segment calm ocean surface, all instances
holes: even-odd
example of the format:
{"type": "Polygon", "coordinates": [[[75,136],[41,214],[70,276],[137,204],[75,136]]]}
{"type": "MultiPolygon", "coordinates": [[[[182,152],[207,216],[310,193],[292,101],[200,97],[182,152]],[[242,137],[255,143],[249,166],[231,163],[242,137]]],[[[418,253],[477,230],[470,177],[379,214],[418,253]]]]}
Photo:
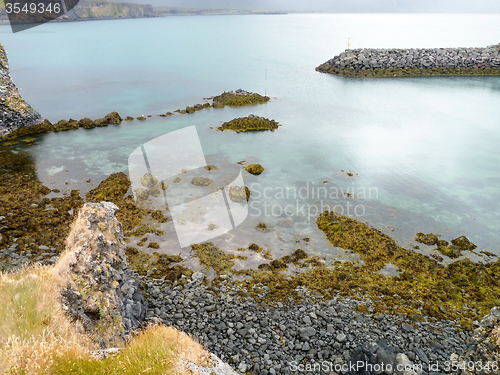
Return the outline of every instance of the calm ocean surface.
{"type": "MultiPolygon", "coordinates": [[[[251,240],[269,246],[277,256],[294,250],[296,239],[311,236],[310,251],[340,257],[316,228],[313,214],[327,204],[359,206],[356,213],[364,220],[409,246],[416,231],[441,233],[446,241],[464,234],[481,249],[500,254],[500,104],[500,78],[441,78],[349,79],[314,72],[314,68],[345,49],[350,36],[351,48],[457,47],[482,46],[500,43],[500,15],[381,15],[294,14],[274,16],[204,16],[46,24],[28,31],[12,34],[9,26],[0,26],[0,39],[8,54],[12,75],[24,98],[48,120],[96,118],[116,110],[124,117],[153,114],[151,119],[91,130],[80,130],[39,136],[37,142],[28,148],[36,157],[39,177],[51,188],[88,190],[112,172],[127,171],[127,156],[144,142],[175,129],[196,125],[204,152],[214,164],[244,160],[261,163],[267,170],[259,177],[250,176],[245,183],[255,192],[251,214],[243,226],[213,241],[229,250],[247,244],[251,240]],[[240,88],[272,96],[272,101],[262,106],[205,110],[189,115],[160,118],[155,115],[203,102],[203,98],[240,88]],[[252,113],[274,119],[283,125],[274,133],[238,134],[216,132],[209,127],[252,113]],[[326,187],[329,192],[349,189],[359,198],[312,197],[313,187],[326,187]],[[306,197],[280,197],[280,188],[307,189],[306,197]],[[257,233],[254,225],[263,219],[274,228],[270,233],[257,233]],[[288,203],[300,208],[292,217],[280,211],[288,203]],[[264,215],[265,201],[274,212],[264,215]],[[341,170],[355,172],[355,177],[347,177],[341,170]],[[268,198],[257,198],[267,188],[268,198]],[[90,177],[94,185],[85,184],[90,177]]],[[[177,246],[168,228],[162,246],[172,248],[177,246]]]]}

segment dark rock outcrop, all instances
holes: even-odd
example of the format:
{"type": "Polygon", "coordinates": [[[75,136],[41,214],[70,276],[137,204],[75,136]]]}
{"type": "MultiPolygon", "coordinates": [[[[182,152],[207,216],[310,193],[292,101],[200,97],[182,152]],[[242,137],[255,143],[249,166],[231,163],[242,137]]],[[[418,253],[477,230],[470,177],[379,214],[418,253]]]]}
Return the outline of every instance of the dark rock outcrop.
{"type": "Polygon", "coordinates": [[[67,240],[67,251],[56,266],[66,283],[63,287],[62,294],[62,301],[68,313],[75,321],[79,321],[87,332],[103,347],[109,347],[124,339],[129,331],[139,328],[145,317],[147,306],[138,281],[133,278],[134,274],[128,267],[124,251],[125,244],[121,223],[114,217],[118,207],[112,203],[106,202],[99,203],[87,203],[80,211],[67,240]]]}
{"type": "Polygon", "coordinates": [[[28,104],[24,100],[21,96],[10,75],[8,61],[6,53],[2,44],[0,44],[0,139],[5,137],[17,129],[34,125],[41,124],[46,120],[28,104]]]}

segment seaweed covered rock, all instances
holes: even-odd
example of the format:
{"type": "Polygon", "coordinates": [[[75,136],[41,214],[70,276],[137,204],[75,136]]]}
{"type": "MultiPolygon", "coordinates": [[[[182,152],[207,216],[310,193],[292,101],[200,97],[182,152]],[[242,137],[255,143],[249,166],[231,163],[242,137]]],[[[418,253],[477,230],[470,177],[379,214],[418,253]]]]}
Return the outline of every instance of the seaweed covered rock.
{"type": "Polygon", "coordinates": [[[125,244],[122,228],[115,216],[118,207],[110,202],[86,203],[80,211],[67,239],[67,250],[62,256],[55,268],[62,277],[65,283],[61,292],[63,304],[71,318],[81,323],[86,331],[104,348],[118,344],[128,331],[139,327],[144,318],[147,309],[139,282],[131,278],[132,274],[128,267],[124,252],[125,244]]]}
{"type": "Polygon", "coordinates": [[[194,256],[198,257],[201,264],[207,267],[211,267],[218,273],[230,270],[234,265],[235,256],[231,254],[227,254],[216,246],[211,242],[206,242],[204,243],[191,245],[191,249],[194,253],[194,256]]]}
{"type": "Polygon", "coordinates": [[[64,242],[70,229],[68,224],[73,221],[78,210],[84,204],[77,190],[72,190],[68,196],[48,198],[45,196],[52,191],[36,179],[35,160],[28,152],[14,152],[10,150],[0,150],[0,233],[2,245],[0,249],[0,271],[7,271],[19,268],[24,264],[38,261],[38,257],[50,252],[51,256],[44,259],[43,264],[54,264],[57,256],[64,248],[64,242]]]}
{"type": "Polygon", "coordinates": [[[261,104],[268,102],[270,98],[266,96],[262,96],[256,93],[252,93],[241,89],[235,91],[225,92],[218,96],[213,97],[213,108],[222,108],[227,105],[228,106],[235,106],[235,107],[252,105],[261,104]]]}
{"type": "MultiPolygon", "coordinates": [[[[500,270],[500,261],[488,263],[475,263],[468,259],[461,259],[446,265],[441,264],[432,258],[397,245],[394,240],[382,232],[356,220],[333,212],[324,211],[317,219],[318,228],[323,231],[332,245],[351,250],[358,254],[365,264],[360,267],[345,262],[334,271],[321,270],[322,274],[333,273],[328,276],[333,282],[333,289],[349,295],[355,290],[359,293],[369,293],[374,303],[376,312],[384,312],[391,308],[393,312],[403,312],[409,316],[425,314],[434,318],[456,320],[466,327],[470,328],[473,320],[487,312],[500,301],[500,284],[496,275],[500,270]],[[389,263],[395,266],[400,273],[395,277],[385,277],[379,271],[389,263]]],[[[317,289],[330,287],[330,283],[322,281],[317,289]]],[[[458,242],[465,243],[463,239],[458,242]]],[[[307,274],[300,277],[305,278],[307,274]]]]}
{"type": "Polygon", "coordinates": [[[2,44],[0,44],[0,138],[6,137],[15,131],[24,129],[29,135],[28,128],[33,126],[44,127],[51,127],[50,123],[45,123],[45,119],[27,103],[22,98],[10,75],[8,61],[6,53],[2,44]]]}
{"type": "Polygon", "coordinates": [[[468,238],[464,236],[460,236],[460,237],[451,240],[452,245],[456,246],[458,248],[463,251],[469,250],[470,251],[474,250],[477,246],[471,242],[468,238]]]}
{"type": "Polygon", "coordinates": [[[258,164],[252,164],[248,166],[244,169],[249,173],[255,175],[259,175],[264,172],[264,169],[262,165],[258,164]]]}
{"type": "Polygon", "coordinates": [[[93,125],[93,121],[90,118],[86,117],[79,121],[81,127],[85,128],[86,129],[90,129],[96,127],[93,125]]]}
{"type": "Polygon", "coordinates": [[[118,124],[122,122],[123,120],[121,116],[115,111],[106,115],[105,118],[106,119],[108,124],[118,124]]]}
{"type": "Polygon", "coordinates": [[[100,183],[98,187],[88,192],[86,196],[87,199],[92,202],[100,202],[105,200],[110,201],[114,203],[120,198],[127,192],[130,186],[130,182],[127,175],[122,172],[112,174],[105,180],[100,183]]]}
{"type": "Polygon", "coordinates": [[[463,236],[451,240],[452,246],[447,241],[439,239],[440,235],[437,235],[433,233],[425,234],[420,232],[416,234],[415,241],[430,246],[437,245],[437,249],[440,253],[453,259],[460,257],[462,255],[462,251],[470,251],[474,250],[477,246],[471,242],[469,240],[467,237],[463,236]]]}
{"type": "Polygon", "coordinates": [[[420,232],[416,234],[415,241],[429,246],[436,245],[439,239],[439,235],[437,235],[433,233],[425,234],[420,232]]]}
{"type": "Polygon", "coordinates": [[[260,131],[269,130],[273,131],[277,129],[280,125],[277,121],[254,115],[250,115],[242,118],[236,118],[228,122],[223,123],[222,125],[217,128],[217,130],[222,131],[230,130],[238,132],[260,131]]]}

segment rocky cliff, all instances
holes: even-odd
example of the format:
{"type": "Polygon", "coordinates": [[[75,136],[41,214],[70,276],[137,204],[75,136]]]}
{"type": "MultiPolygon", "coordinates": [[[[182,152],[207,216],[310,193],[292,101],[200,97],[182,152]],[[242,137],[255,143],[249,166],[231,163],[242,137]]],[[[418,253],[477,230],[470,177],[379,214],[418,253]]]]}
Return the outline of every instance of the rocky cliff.
{"type": "Polygon", "coordinates": [[[59,19],[72,21],[89,19],[110,18],[136,18],[153,16],[153,5],[145,4],[110,2],[103,0],[80,0],[78,4],[64,16],[59,19]]]}
{"type": "Polygon", "coordinates": [[[0,43],[0,138],[5,137],[17,129],[43,123],[45,119],[28,104],[24,100],[21,96],[10,75],[7,56],[3,46],[0,43]]]}
{"type": "MultiPolygon", "coordinates": [[[[79,0],[78,4],[64,15],[54,20],[55,21],[73,21],[98,19],[121,18],[137,18],[154,16],[153,6],[149,4],[123,3],[117,2],[109,2],[105,0],[79,0]]],[[[8,20],[6,12],[4,8],[3,2],[0,2],[0,20],[8,20]]]]}
{"type": "Polygon", "coordinates": [[[316,68],[317,71],[345,76],[362,77],[408,76],[453,75],[500,75],[500,44],[481,48],[465,48],[401,49],[360,49],[346,50],[325,63],[316,68]]]}

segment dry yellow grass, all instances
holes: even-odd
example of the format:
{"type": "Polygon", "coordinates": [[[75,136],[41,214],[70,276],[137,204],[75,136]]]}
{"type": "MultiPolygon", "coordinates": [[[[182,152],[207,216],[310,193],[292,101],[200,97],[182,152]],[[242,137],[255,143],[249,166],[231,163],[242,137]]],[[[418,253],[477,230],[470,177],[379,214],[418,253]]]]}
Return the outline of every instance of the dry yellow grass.
{"type": "Polygon", "coordinates": [[[21,374],[137,374],[141,373],[154,374],[191,374],[185,367],[186,360],[198,364],[203,362],[207,354],[202,347],[188,336],[170,327],[160,326],[152,326],[136,335],[116,356],[101,360],[95,359],[89,352],[96,349],[89,337],[84,334],[81,326],[70,322],[59,301],[59,289],[63,283],[60,265],[56,267],[29,267],[14,273],[0,274],[0,373],[21,374]]]}
{"type": "Polygon", "coordinates": [[[59,302],[59,295],[58,290],[60,279],[52,268],[42,267],[29,267],[19,271],[0,275],[0,339],[0,371],[4,372],[13,368],[23,369],[28,373],[36,373],[47,365],[46,361],[51,361],[47,353],[54,350],[62,350],[80,348],[91,348],[92,344],[82,332],[81,326],[70,322],[59,302]]]}

